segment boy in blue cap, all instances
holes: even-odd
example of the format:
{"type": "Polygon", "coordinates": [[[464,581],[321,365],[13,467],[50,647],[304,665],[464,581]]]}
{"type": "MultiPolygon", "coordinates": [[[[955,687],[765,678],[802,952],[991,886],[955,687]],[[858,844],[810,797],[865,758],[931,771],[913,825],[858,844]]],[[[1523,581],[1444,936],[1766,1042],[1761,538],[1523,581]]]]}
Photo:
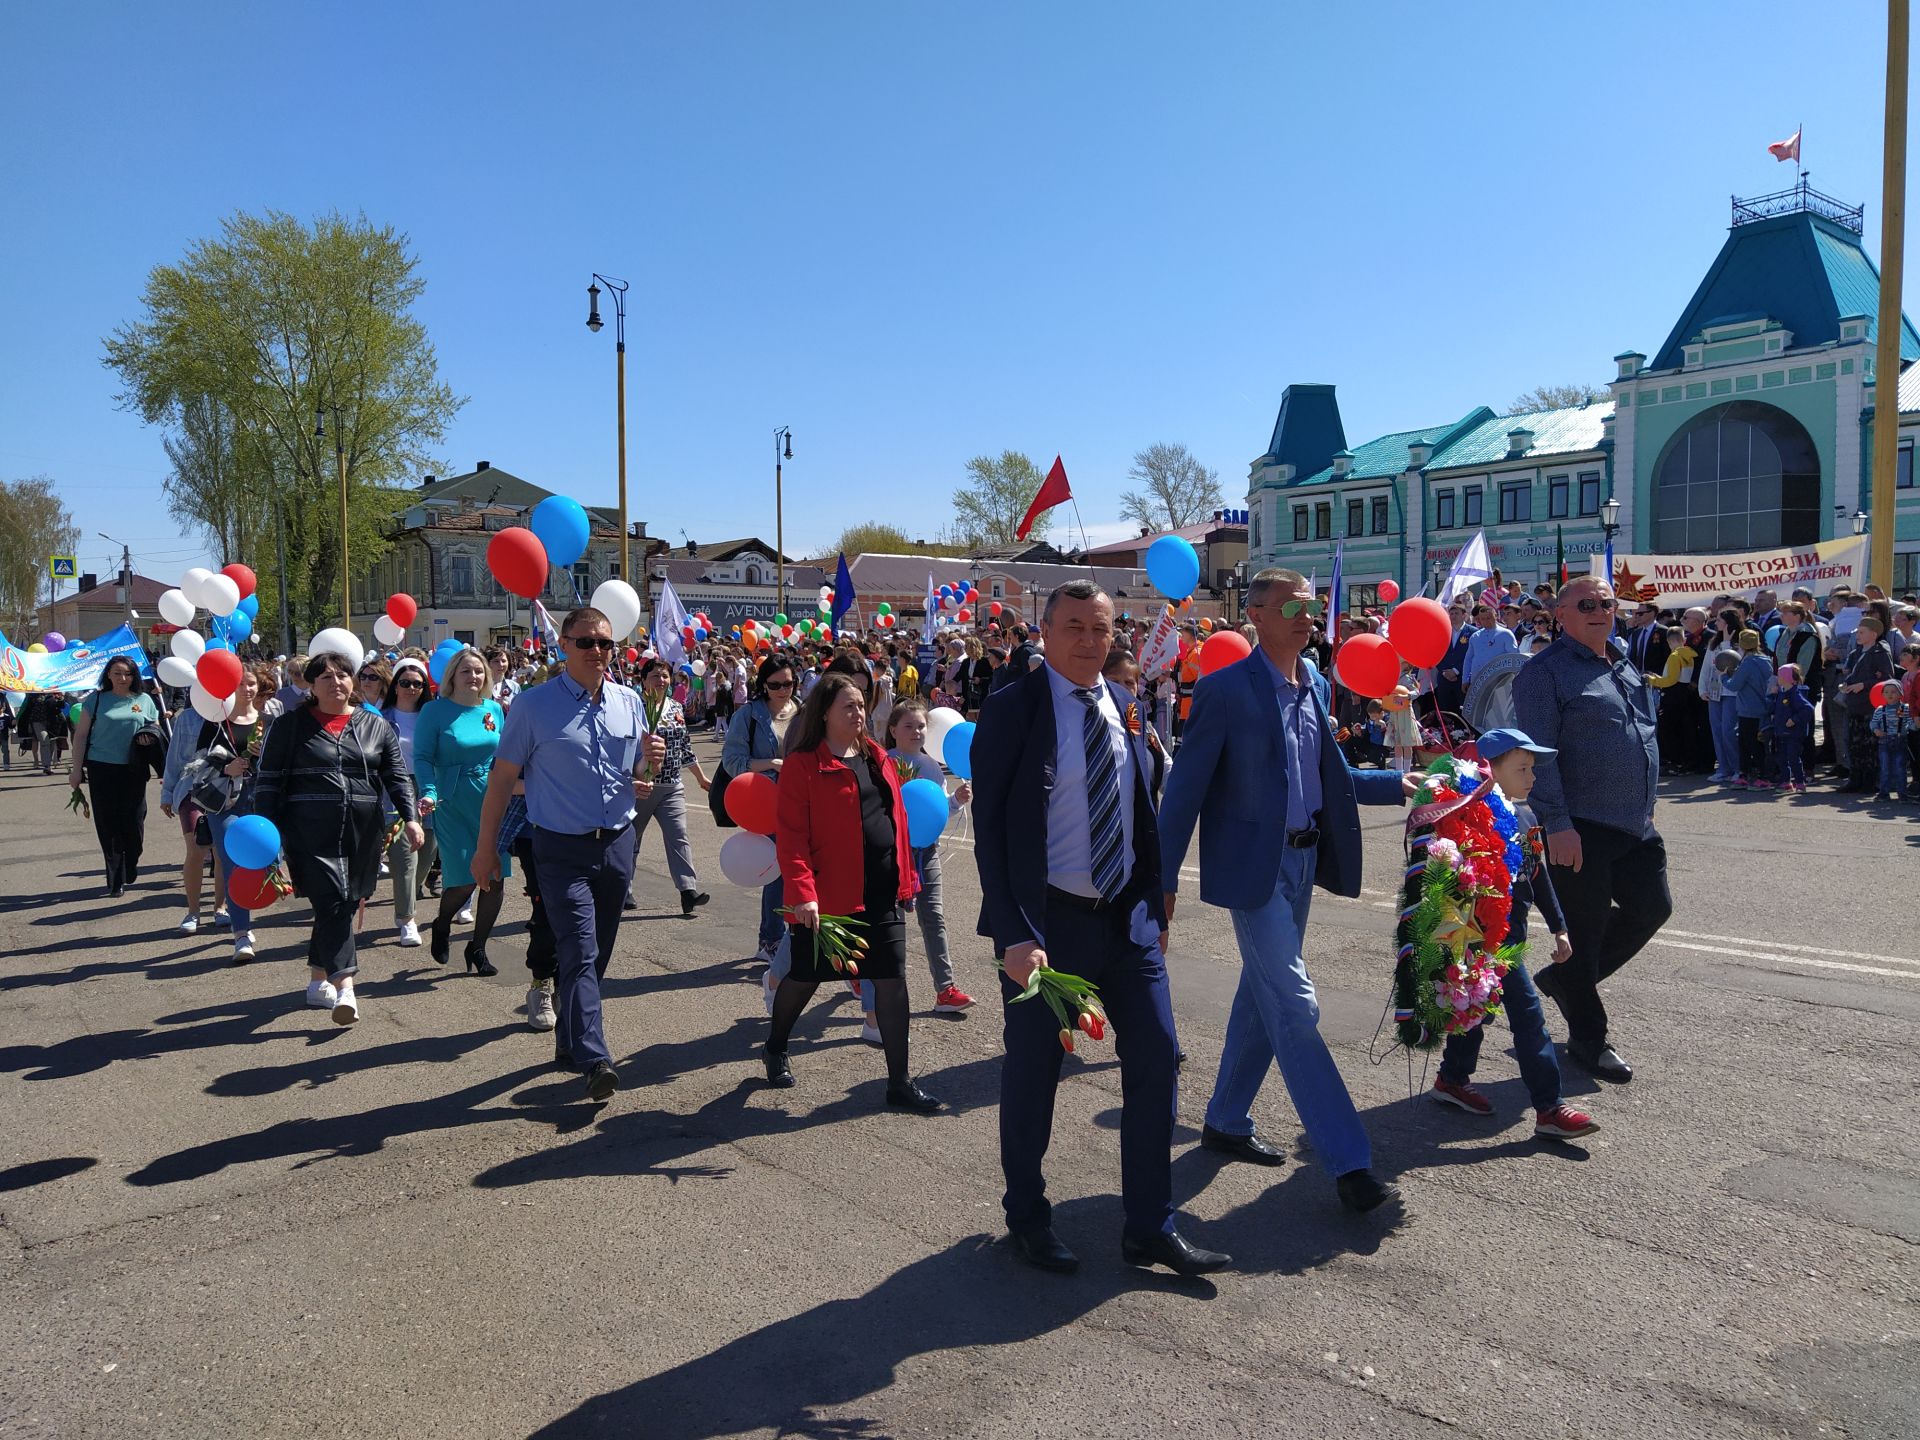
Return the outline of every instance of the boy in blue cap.
{"type": "MultiPolygon", "coordinates": [[[[1528,912],[1537,904],[1552,936],[1555,963],[1572,953],[1564,919],[1545,867],[1539,831],[1524,803],[1534,784],[1534,756],[1556,754],[1516,728],[1502,728],[1487,731],[1477,740],[1479,756],[1519,820],[1522,863],[1514,872],[1507,944],[1525,943],[1528,912]]],[[[1559,1068],[1539,996],[1524,965],[1514,965],[1503,981],[1503,1006],[1514,1036],[1515,1054],[1536,1111],[1536,1136],[1572,1140],[1598,1130],[1595,1120],[1562,1101],[1559,1068]]],[[[1494,1106],[1471,1082],[1486,1026],[1481,1025],[1448,1037],[1432,1093],[1435,1099],[1480,1116],[1491,1115],[1494,1106]]]]}

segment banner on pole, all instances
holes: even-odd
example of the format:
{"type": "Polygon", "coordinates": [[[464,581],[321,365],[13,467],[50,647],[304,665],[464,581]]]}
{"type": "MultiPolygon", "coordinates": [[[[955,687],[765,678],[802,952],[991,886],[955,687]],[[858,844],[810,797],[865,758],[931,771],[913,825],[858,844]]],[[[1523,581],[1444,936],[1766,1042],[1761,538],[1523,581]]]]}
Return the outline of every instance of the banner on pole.
{"type": "MultiPolygon", "coordinates": [[[[1750,599],[1760,590],[1775,590],[1783,600],[1793,587],[1807,586],[1818,598],[1843,585],[1857,589],[1866,581],[1868,536],[1855,536],[1782,549],[1703,556],[1615,554],[1610,581],[1621,599],[1656,603],[1662,608],[1681,608],[1708,603],[1717,596],[1750,599]]],[[[1605,558],[1594,556],[1589,572],[1607,578],[1608,570],[1605,558]]]]}
{"type": "Polygon", "coordinates": [[[1141,647],[1139,663],[1143,677],[1154,677],[1172,668],[1179,659],[1179,628],[1177,622],[1166,608],[1162,608],[1141,647]]]}
{"type": "Polygon", "coordinates": [[[140,639],[130,627],[124,624],[93,641],[72,644],[58,653],[34,654],[18,648],[0,634],[0,691],[27,693],[47,691],[66,692],[96,689],[108,661],[122,655],[134,662],[143,678],[150,678],[153,672],[140,639]]]}

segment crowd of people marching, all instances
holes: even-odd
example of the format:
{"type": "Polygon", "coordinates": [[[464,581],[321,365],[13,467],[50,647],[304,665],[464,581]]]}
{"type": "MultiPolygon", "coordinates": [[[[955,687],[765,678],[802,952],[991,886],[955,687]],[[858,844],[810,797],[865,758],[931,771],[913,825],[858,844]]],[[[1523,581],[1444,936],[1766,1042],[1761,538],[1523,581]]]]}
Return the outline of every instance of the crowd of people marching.
{"type": "MultiPolygon", "coordinates": [[[[1178,1047],[1165,966],[1181,861],[1198,829],[1202,901],[1231,911],[1244,965],[1202,1143],[1250,1164],[1282,1162],[1251,1122],[1252,1097],[1276,1062],[1314,1147],[1350,1208],[1367,1211],[1395,1194],[1371,1173],[1367,1139],[1324,1041],[1303,953],[1312,886],[1357,894],[1361,860],[1355,804],[1401,804],[1421,794],[1417,761],[1470,740],[1455,728],[1478,675],[1508,652],[1529,657],[1512,683],[1515,723],[1480,736],[1492,777],[1539,841],[1511,871],[1515,934],[1536,906],[1550,927],[1531,978],[1508,979],[1508,1008],[1541,1136],[1567,1140],[1598,1127],[1564,1101],[1538,995],[1555,1001],[1568,1025],[1567,1055],[1603,1080],[1628,1081],[1598,991],[1671,911],[1653,805],[1659,772],[1798,793],[1826,766],[1848,791],[1911,799],[1920,666],[1915,598],[1862,593],[1725,596],[1679,613],[1616,596],[1597,578],[1526,590],[1499,578],[1449,599],[1450,647],[1386,695],[1358,696],[1337,683],[1339,643],[1391,626],[1391,614],[1339,615],[1329,636],[1322,599],[1292,571],[1265,570],[1246,589],[1246,659],[1204,674],[1204,623],[1185,623],[1176,661],[1153,675],[1139,665],[1152,619],[1123,617],[1090,581],[1056,589],[1040,624],[941,631],[924,671],[914,643],[885,629],[781,644],[712,637],[672,664],[585,605],[566,617],[555,649],[369,653],[356,667],[334,652],[247,663],[227,719],[204,720],[118,659],[86,697],[34,697],[0,729],[48,773],[64,747],[76,804],[90,803],[111,897],[135,882],[143,861],[148,779],[180,835],[181,933],[224,927],[237,964],[257,958],[256,914],[291,890],[308,902],[305,1002],[345,1026],[360,1018],[360,949],[372,929],[447,966],[460,928],[467,971],[491,976],[506,878],[528,897],[526,1024],[556,1034],[556,1062],[602,1102],[619,1087],[600,997],[645,831],[656,826],[685,919],[708,904],[690,844],[689,778],[725,825],[724,791],[747,775],[775,782],[774,869],[761,884],[758,937],[768,1085],[797,1084],[789,1053],[795,1024],[821,985],[853,985],[866,1038],[884,1054],[887,1105],[922,1114],[943,1108],[912,1073],[907,915],[919,931],[938,1012],[970,1009],[943,902],[941,844],[913,844],[904,787],[930,779],[970,823],[1007,1020],[1001,1135],[1009,1229],[1021,1257],[1047,1270],[1076,1263],[1052,1228],[1040,1170],[1063,1052],[1081,1031],[1124,1034],[1122,1152],[1126,1258],[1195,1274],[1228,1263],[1176,1230],[1166,1172],[1178,1047]],[[928,752],[929,721],[944,708],[975,721],[969,783],[928,752]],[[1094,981],[1100,1000],[1049,1014],[1046,969],[1094,981]],[[691,742],[705,730],[722,742],[711,773],[691,742]],[[392,913],[368,912],[384,881],[392,913]]],[[[1479,1032],[1469,1049],[1449,1039],[1435,1098],[1482,1115],[1492,1107],[1471,1083],[1479,1032]]]]}

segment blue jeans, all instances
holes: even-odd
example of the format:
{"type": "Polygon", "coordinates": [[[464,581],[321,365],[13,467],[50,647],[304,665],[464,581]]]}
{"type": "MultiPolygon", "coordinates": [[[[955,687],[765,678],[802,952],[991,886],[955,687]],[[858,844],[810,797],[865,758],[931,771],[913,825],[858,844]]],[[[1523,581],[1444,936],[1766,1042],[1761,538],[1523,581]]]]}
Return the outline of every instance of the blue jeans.
{"type": "MultiPolygon", "coordinates": [[[[1538,993],[1523,965],[1509,970],[1503,984],[1504,1012],[1513,1035],[1515,1055],[1535,1110],[1552,1110],[1562,1100],[1560,1072],[1538,993]]],[[[1484,1023],[1473,1030],[1447,1038],[1438,1075],[1453,1084],[1465,1084],[1475,1071],[1486,1027],[1484,1023]]],[[[1524,902],[1515,901],[1510,916],[1508,943],[1524,943],[1528,910],[1524,902]]]]}
{"type": "Polygon", "coordinates": [[[1908,797],[1907,761],[1905,737],[1889,737],[1877,737],[1878,757],[1878,794],[1895,795],[1903,799],[1908,797]]]}
{"type": "Polygon", "coordinates": [[[224,812],[208,816],[209,826],[213,834],[215,847],[222,869],[222,893],[217,898],[216,909],[223,905],[228,910],[232,932],[236,938],[251,932],[251,912],[234,901],[229,893],[225,893],[225,879],[230,876],[234,866],[226,851],[225,834],[227,828],[245,812],[236,806],[224,812]]]}
{"type": "Polygon", "coordinates": [[[1710,728],[1716,763],[1715,775],[1731,779],[1739,773],[1739,757],[1736,702],[1732,697],[1708,702],[1710,714],[1710,728]]]}
{"type": "Polygon", "coordinates": [[[1244,964],[1228,1022],[1219,1072],[1205,1123],[1226,1136],[1247,1136],[1255,1132],[1250,1106],[1276,1060],[1301,1123],[1321,1164],[1335,1177],[1370,1166],[1370,1144],[1332,1056],[1318,1030],[1319,1006],[1301,951],[1312,893],[1315,849],[1286,849],[1273,897],[1259,909],[1230,911],[1244,964]]]}
{"type": "Polygon", "coordinates": [[[786,924],[778,912],[783,906],[783,880],[777,878],[762,889],[759,941],[761,950],[769,950],[779,945],[786,930],[786,924]]]}
{"type": "Polygon", "coordinates": [[[604,1037],[600,983],[611,960],[621,920],[622,902],[632,879],[636,837],[631,826],[605,842],[590,835],[566,835],[535,827],[531,833],[542,898],[555,941],[556,1047],[570,1056],[575,1069],[583,1073],[611,1059],[604,1037]]]}

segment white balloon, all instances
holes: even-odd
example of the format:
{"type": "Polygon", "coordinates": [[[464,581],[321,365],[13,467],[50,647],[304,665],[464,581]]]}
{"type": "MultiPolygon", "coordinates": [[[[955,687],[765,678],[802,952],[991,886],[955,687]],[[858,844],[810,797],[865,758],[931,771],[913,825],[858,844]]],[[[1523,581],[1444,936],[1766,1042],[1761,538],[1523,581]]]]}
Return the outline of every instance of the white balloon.
{"type": "Polygon", "coordinates": [[[194,606],[204,608],[205,601],[202,597],[202,588],[207,580],[213,577],[213,572],[203,567],[191,567],[183,574],[178,588],[182,593],[194,606]]]}
{"type": "Polygon", "coordinates": [[[165,591],[158,599],[157,607],[162,617],[167,623],[178,626],[187,626],[193,622],[196,606],[179,588],[165,591]]]}
{"type": "Polygon", "coordinates": [[[210,576],[200,587],[202,603],[213,615],[223,617],[231,615],[240,602],[241,597],[237,583],[223,573],[210,576]]]}
{"type": "Polygon", "coordinates": [[[762,888],[779,876],[779,869],[775,844],[769,837],[742,831],[729,837],[722,845],[719,858],[722,872],[729,881],[741,887],[757,889],[762,888]]]}
{"type": "Polygon", "coordinates": [[[617,642],[626,639],[639,624],[641,609],[639,598],[632,586],[623,580],[610,579],[597,586],[590,604],[607,615],[611,624],[613,637],[617,642]]]}
{"type": "Polygon", "coordinates": [[[197,662],[205,650],[205,639],[198,633],[192,630],[183,629],[177,631],[171,636],[169,644],[171,655],[177,657],[191,665],[197,662]]]}
{"type": "Polygon", "coordinates": [[[405,637],[405,628],[397,624],[389,617],[383,614],[374,621],[373,628],[374,639],[380,644],[386,646],[397,646],[405,637]]]}
{"type": "Polygon", "coordinates": [[[192,662],[177,655],[168,655],[160,659],[156,667],[159,678],[166,685],[176,688],[188,688],[196,683],[195,667],[192,662]]]}
{"type": "Polygon", "coordinates": [[[193,709],[204,719],[217,722],[230,718],[237,702],[231,696],[223,700],[214,698],[196,679],[191,686],[190,698],[193,709]]]}
{"type": "Polygon", "coordinates": [[[351,631],[341,627],[329,627],[314,635],[306,648],[310,658],[330,653],[339,654],[347,660],[349,668],[357,674],[365,655],[364,646],[351,631]]]}
{"type": "Polygon", "coordinates": [[[924,749],[938,761],[945,765],[944,744],[949,731],[964,720],[964,716],[958,711],[946,706],[940,706],[930,711],[928,715],[926,739],[924,749]]]}
{"type": "Polygon", "coordinates": [[[700,659],[696,659],[691,662],[691,670],[693,675],[698,676],[705,676],[707,669],[706,662],[700,659]]]}

